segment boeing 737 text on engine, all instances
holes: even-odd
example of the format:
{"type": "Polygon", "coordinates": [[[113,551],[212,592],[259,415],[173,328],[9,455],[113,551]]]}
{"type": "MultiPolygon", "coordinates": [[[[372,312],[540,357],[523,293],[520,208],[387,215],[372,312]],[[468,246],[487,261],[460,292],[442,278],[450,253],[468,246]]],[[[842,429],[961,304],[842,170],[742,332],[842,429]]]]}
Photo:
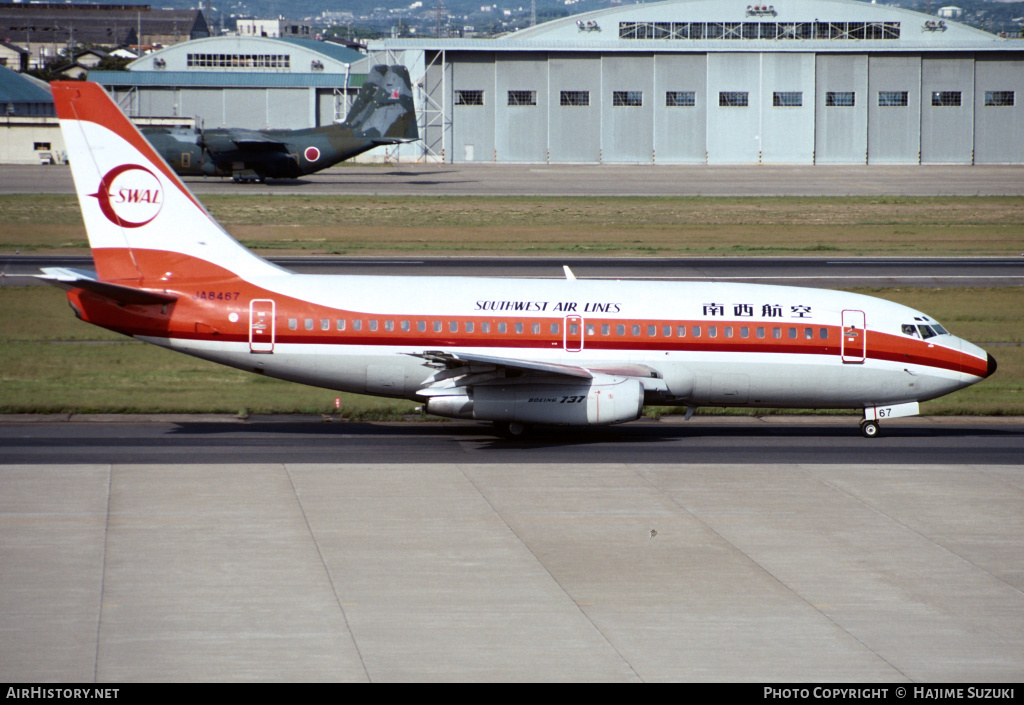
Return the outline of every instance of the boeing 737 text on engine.
{"type": "Polygon", "coordinates": [[[335,390],[415,400],[435,415],[491,421],[512,435],[532,424],[575,426],[606,425],[638,419],[645,404],[827,408],[862,409],[865,436],[877,435],[879,419],[918,414],[919,403],[967,387],[993,374],[997,363],[983,349],[952,335],[923,312],[877,298],[829,290],[729,283],[577,280],[567,268],[565,279],[297,275],[259,258],[229,236],[97,84],[61,81],[52,87],[97,271],[47,269],[44,277],[67,290],[70,304],[81,319],[150,343],[259,374],[335,390]]]}

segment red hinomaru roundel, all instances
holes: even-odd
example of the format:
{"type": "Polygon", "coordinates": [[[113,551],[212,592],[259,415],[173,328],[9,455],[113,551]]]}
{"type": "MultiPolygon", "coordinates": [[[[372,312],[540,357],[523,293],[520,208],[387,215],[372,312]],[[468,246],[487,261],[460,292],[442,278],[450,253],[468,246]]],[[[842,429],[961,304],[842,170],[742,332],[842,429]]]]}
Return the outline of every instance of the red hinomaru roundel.
{"type": "Polygon", "coordinates": [[[148,169],[140,165],[126,164],[111,169],[102,179],[97,193],[90,195],[98,199],[101,210],[107,219],[121,227],[134,228],[143,226],[152,221],[161,211],[163,204],[163,189],[160,180],[148,169]]]}
{"type": "Polygon", "coordinates": [[[310,162],[316,162],[320,157],[320,153],[319,149],[313,146],[309,146],[311,147],[307,147],[304,153],[305,158],[310,162]]]}

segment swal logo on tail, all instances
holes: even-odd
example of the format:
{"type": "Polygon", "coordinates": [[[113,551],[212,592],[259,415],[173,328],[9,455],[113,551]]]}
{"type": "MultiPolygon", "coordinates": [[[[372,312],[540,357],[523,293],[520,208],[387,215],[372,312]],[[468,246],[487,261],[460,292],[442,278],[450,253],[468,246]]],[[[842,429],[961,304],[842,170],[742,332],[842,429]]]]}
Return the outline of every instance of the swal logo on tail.
{"type": "Polygon", "coordinates": [[[125,164],[110,170],[102,179],[97,193],[90,195],[98,199],[101,210],[107,219],[120,227],[134,228],[143,226],[150,222],[160,213],[164,202],[162,184],[152,172],[143,166],[134,164],[125,164]]]}

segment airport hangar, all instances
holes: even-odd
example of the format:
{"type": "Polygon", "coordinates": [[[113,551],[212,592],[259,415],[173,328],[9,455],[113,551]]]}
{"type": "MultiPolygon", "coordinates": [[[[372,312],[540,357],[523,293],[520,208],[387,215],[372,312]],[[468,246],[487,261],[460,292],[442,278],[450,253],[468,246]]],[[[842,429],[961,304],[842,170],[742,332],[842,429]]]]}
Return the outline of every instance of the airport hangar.
{"type": "Polygon", "coordinates": [[[422,130],[425,151],[444,162],[546,163],[871,164],[1024,164],[1024,39],[1008,39],[921,13],[851,0],[778,0],[772,5],[752,5],[744,0],[673,0],[666,2],[627,5],[552,21],[496,39],[393,39],[371,44],[371,50],[388,52],[388,61],[423,67],[422,130]]]}
{"type": "Polygon", "coordinates": [[[338,44],[306,39],[226,36],[199,39],[177,44],[147,55],[129,64],[126,71],[91,71],[88,79],[103,85],[130,118],[181,118],[209,128],[234,127],[257,129],[298,129],[331,124],[344,118],[351,103],[375,61],[372,57],[338,44]]]}

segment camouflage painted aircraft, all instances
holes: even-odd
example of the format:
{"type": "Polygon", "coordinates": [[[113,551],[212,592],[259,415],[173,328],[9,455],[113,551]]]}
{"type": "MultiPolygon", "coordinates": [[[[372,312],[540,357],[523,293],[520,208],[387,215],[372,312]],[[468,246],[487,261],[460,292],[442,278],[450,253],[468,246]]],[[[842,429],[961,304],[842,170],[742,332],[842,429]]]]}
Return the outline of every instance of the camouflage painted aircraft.
{"type": "Polygon", "coordinates": [[[177,128],[153,128],[141,130],[145,137],[179,175],[232,176],[235,181],[263,181],[268,178],[294,178],[319,171],[379,146],[415,141],[419,138],[408,68],[399,65],[389,66],[378,65],[372,69],[356,98],[345,121],[341,124],[297,130],[256,130],[237,128],[199,129],[177,128]]]}

